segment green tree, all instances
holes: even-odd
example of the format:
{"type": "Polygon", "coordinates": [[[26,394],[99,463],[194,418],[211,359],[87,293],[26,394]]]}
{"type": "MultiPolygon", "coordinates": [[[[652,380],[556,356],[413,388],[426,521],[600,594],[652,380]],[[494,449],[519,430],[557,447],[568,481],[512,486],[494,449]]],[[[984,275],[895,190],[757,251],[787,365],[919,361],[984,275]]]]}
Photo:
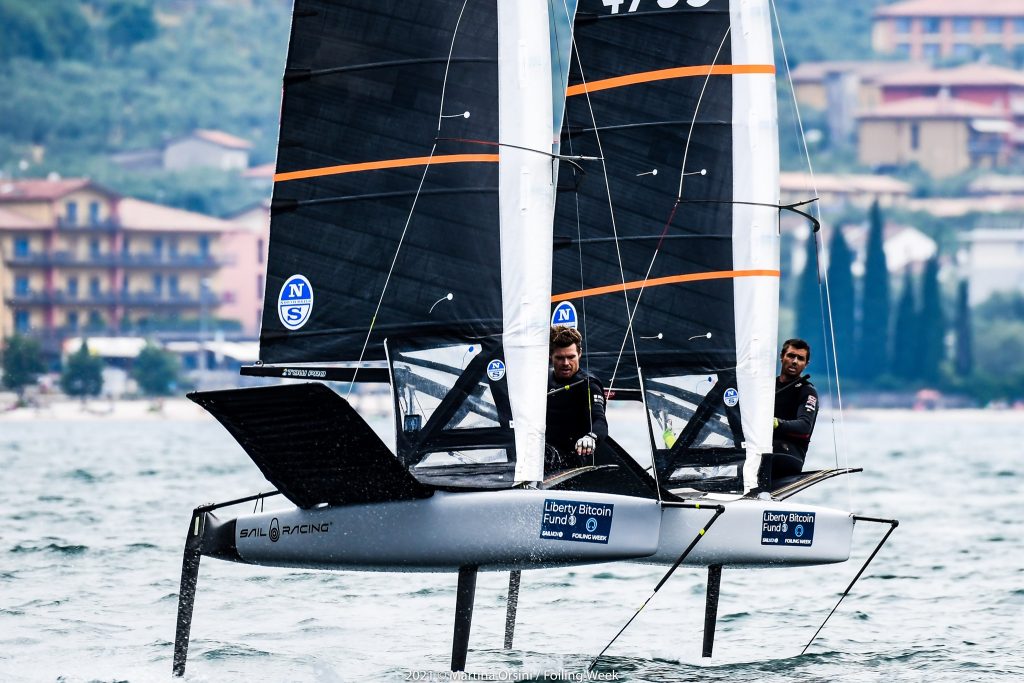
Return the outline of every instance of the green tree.
{"type": "Polygon", "coordinates": [[[904,280],[896,315],[894,334],[893,361],[892,375],[905,380],[916,380],[920,377],[919,329],[917,303],[914,291],[914,282],[910,267],[905,270],[904,280]]]}
{"type": "Polygon", "coordinates": [[[102,389],[103,381],[102,376],[103,362],[101,358],[90,353],[87,344],[87,340],[83,340],[79,350],[68,357],[60,378],[60,386],[66,395],[78,397],[95,396],[99,395],[102,389]]]}
{"type": "Polygon", "coordinates": [[[17,393],[19,404],[23,401],[25,387],[35,383],[39,375],[45,371],[40,345],[37,340],[19,335],[15,335],[7,339],[3,352],[3,385],[17,393]]]}
{"type": "Polygon", "coordinates": [[[857,352],[856,375],[865,380],[872,381],[888,372],[890,364],[890,292],[889,275],[884,245],[884,218],[877,200],[871,206],[866,252],[866,259],[860,310],[860,324],[857,336],[857,352]]]}
{"type": "Polygon", "coordinates": [[[969,285],[967,279],[960,281],[958,287],[955,324],[956,340],[954,363],[954,370],[958,378],[966,378],[973,372],[973,341],[971,313],[969,303],[969,285]]]}
{"type": "Polygon", "coordinates": [[[812,360],[823,359],[818,367],[825,368],[826,350],[823,333],[821,300],[818,271],[817,233],[811,232],[805,242],[805,263],[797,284],[796,323],[795,336],[805,339],[810,344],[812,351],[812,360]]]}
{"type": "Polygon", "coordinates": [[[178,377],[178,368],[177,361],[174,355],[148,342],[134,362],[131,374],[137,382],[142,393],[149,396],[165,396],[173,393],[178,377]]]}
{"type": "Polygon", "coordinates": [[[920,362],[920,379],[930,383],[937,383],[941,377],[942,365],[945,359],[945,320],[942,308],[940,286],[938,276],[939,267],[937,255],[927,262],[922,277],[921,307],[919,316],[920,330],[919,354],[920,362]]]}
{"type": "Polygon", "coordinates": [[[852,270],[853,256],[841,228],[837,228],[831,241],[828,272],[830,306],[832,314],[832,328],[829,333],[834,336],[837,365],[841,363],[844,367],[844,374],[848,374],[851,367],[854,363],[854,352],[855,318],[854,301],[855,297],[852,270]]]}
{"type": "Polygon", "coordinates": [[[140,0],[120,0],[108,10],[107,38],[112,47],[122,49],[128,49],[136,44],[151,40],[157,36],[158,30],[151,4],[140,0]]]}

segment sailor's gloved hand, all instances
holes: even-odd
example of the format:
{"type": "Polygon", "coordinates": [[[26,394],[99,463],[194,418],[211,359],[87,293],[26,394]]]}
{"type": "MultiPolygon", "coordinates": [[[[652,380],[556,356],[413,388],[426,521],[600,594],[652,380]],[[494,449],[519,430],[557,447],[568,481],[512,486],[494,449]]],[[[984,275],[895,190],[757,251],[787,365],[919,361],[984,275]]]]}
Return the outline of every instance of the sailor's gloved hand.
{"type": "Polygon", "coordinates": [[[588,434],[578,439],[575,445],[575,450],[578,455],[592,455],[596,447],[596,435],[592,433],[588,433],[588,434]]]}
{"type": "Polygon", "coordinates": [[[779,421],[778,418],[774,418],[773,429],[778,429],[779,425],[779,421]]]}

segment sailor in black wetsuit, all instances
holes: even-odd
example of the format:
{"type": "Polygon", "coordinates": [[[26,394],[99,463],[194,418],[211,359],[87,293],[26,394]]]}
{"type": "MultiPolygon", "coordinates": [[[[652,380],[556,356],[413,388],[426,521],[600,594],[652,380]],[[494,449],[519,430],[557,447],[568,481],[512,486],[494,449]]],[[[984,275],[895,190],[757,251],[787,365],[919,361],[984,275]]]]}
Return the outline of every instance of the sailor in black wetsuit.
{"type": "Polygon", "coordinates": [[[605,411],[605,395],[600,382],[579,368],[582,336],[574,329],[557,325],[551,329],[550,350],[552,369],[550,374],[547,399],[545,471],[549,473],[581,466],[592,461],[591,457],[608,433],[605,411]]]}
{"type": "Polygon", "coordinates": [[[811,352],[808,343],[800,339],[790,339],[784,343],[781,354],[781,371],[776,381],[773,442],[772,479],[799,474],[803,466],[817,414],[818,396],[815,388],[803,372],[809,362],[811,352]]]}

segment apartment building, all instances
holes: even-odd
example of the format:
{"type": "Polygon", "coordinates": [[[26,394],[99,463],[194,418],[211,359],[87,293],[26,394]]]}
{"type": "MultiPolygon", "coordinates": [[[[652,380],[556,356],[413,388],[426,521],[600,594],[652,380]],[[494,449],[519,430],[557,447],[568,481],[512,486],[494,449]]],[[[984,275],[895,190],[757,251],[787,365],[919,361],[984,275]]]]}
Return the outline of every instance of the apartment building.
{"type": "Polygon", "coordinates": [[[120,196],[85,179],[0,181],[0,338],[16,332],[40,337],[50,351],[57,349],[62,338],[79,334],[146,333],[156,325],[179,319],[196,319],[203,315],[220,315],[227,284],[216,275],[233,260],[224,247],[224,236],[241,228],[233,223],[132,198],[120,196]]]}
{"type": "Polygon", "coordinates": [[[974,59],[985,56],[994,61],[1019,61],[1024,58],[1024,3],[1019,0],[908,0],[878,7],[873,14],[872,44],[875,52],[909,59],[934,61],[953,58],[974,59]]]}

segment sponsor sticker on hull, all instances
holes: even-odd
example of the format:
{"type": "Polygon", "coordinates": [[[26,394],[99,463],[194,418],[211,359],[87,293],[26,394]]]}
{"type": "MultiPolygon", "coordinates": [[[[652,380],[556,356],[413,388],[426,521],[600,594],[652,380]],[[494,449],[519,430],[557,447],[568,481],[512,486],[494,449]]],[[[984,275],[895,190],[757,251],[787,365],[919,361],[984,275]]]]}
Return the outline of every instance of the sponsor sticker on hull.
{"type": "Polygon", "coordinates": [[[813,542],[815,519],[815,512],[765,510],[762,516],[761,545],[795,546],[811,546],[813,542]]]}
{"type": "Polygon", "coordinates": [[[550,499],[546,499],[543,505],[540,538],[555,540],[608,544],[612,522],[614,505],[610,504],[550,499]]]}

